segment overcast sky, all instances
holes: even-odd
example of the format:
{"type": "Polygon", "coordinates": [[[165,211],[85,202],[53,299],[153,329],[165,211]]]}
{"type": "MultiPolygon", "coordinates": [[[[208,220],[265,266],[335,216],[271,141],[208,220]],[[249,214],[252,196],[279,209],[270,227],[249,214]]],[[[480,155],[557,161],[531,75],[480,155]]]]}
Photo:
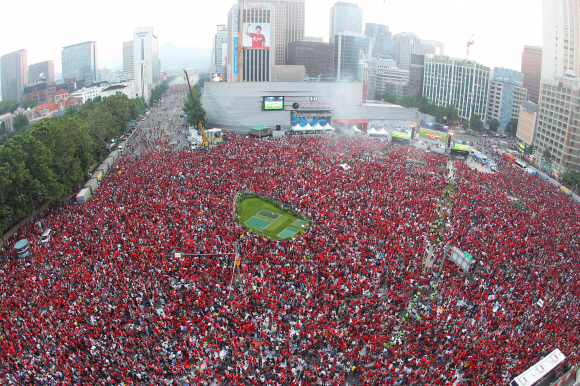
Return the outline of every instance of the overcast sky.
{"type": "MultiPolygon", "coordinates": [[[[160,46],[168,42],[185,47],[210,47],[216,24],[226,24],[227,12],[235,0],[194,0],[187,2],[170,0],[141,2],[102,0],[96,3],[62,0],[51,6],[37,0],[26,1],[27,11],[23,11],[22,4],[15,1],[7,1],[2,4],[2,22],[0,26],[0,55],[21,49],[28,49],[28,65],[50,59],[55,60],[55,72],[61,72],[61,47],[90,40],[97,41],[101,61],[112,68],[111,62],[121,65],[122,51],[122,42],[132,39],[132,29],[138,26],[154,26],[158,32],[160,46]]],[[[444,41],[446,55],[465,57],[467,40],[473,33],[475,42],[471,58],[491,67],[505,67],[520,71],[521,55],[524,45],[542,45],[542,0],[385,0],[382,18],[380,17],[383,0],[353,0],[363,11],[363,22],[387,24],[393,33],[409,31],[416,33],[420,38],[444,41]]],[[[335,0],[306,0],[306,36],[321,36],[328,42],[329,10],[335,0]]]]}

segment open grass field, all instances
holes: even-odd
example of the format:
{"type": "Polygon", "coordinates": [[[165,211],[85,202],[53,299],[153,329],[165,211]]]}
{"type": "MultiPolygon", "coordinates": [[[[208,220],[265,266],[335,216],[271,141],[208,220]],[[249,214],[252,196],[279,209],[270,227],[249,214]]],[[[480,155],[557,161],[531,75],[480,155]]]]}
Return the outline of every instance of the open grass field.
{"type": "Polygon", "coordinates": [[[253,231],[274,240],[289,238],[302,235],[303,230],[302,225],[306,226],[308,222],[285,212],[276,206],[258,198],[248,198],[238,203],[237,214],[239,223],[244,225],[253,231]]]}

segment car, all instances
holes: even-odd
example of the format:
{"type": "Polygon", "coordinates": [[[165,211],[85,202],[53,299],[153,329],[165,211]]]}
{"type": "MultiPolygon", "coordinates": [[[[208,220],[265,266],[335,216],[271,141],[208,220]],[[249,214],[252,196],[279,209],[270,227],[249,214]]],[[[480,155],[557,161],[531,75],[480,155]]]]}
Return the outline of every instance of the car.
{"type": "Polygon", "coordinates": [[[42,243],[46,243],[46,242],[50,241],[51,228],[47,228],[49,229],[44,230],[41,237],[41,241],[42,243]]]}

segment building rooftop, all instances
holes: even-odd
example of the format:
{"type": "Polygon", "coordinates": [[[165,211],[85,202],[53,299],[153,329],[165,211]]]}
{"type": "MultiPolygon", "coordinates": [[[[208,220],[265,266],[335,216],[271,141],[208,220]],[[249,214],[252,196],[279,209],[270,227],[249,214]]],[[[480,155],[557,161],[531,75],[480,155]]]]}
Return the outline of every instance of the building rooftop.
{"type": "Polygon", "coordinates": [[[50,111],[57,110],[58,110],[58,106],[56,103],[52,102],[52,103],[45,104],[37,106],[35,110],[42,110],[46,108],[50,111]]]}
{"type": "Polygon", "coordinates": [[[69,92],[63,89],[59,89],[59,91],[57,91],[55,95],[69,94],[67,93],[69,92]]]}
{"type": "Polygon", "coordinates": [[[533,114],[538,112],[539,110],[539,105],[529,101],[522,102],[521,109],[533,114]]]}

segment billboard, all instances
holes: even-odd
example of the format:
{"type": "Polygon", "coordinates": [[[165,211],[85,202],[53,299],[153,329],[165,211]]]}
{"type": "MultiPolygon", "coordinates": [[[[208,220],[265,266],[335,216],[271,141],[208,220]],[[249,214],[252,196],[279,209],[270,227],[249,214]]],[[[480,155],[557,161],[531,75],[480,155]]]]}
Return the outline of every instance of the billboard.
{"type": "Polygon", "coordinates": [[[273,96],[269,97],[263,97],[263,110],[265,111],[269,111],[284,110],[284,97],[280,96],[273,96]]]}
{"type": "Polygon", "coordinates": [[[469,145],[455,143],[454,146],[454,150],[465,151],[469,151],[469,145]]]}
{"type": "Polygon", "coordinates": [[[223,81],[223,74],[219,73],[214,73],[213,75],[212,73],[211,80],[213,82],[219,82],[223,81]]]}
{"type": "Polygon", "coordinates": [[[236,74],[238,73],[238,52],[236,48],[237,48],[238,42],[238,38],[236,35],[234,38],[233,63],[234,74],[236,74]]]}
{"type": "Polygon", "coordinates": [[[221,68],[222,68],[227,65],[227,38],[222,38],[222,61],[221,68]]]}
{"type": "Polygon", "coordinates": [[[243,33],[244,33],[242,42],[245,50],[270,50],[270,23],[243,23],[243,33]]]}
{"type": "Polygon", "coordinates": [[[393,133],[393,137],[407,140],[409,139],[409,134],[406,132],[394,131],[393,133]]]}
{"type": "Polygon", "coordinates": [[[378,53],[378,59],[381,60],[394,60],[394,55],[392,54],[382,53],[378,53]]]}
{"type": "Polygon", "coordinates": [[[434,123],[421,121],[419,128],[419,137],[424,139],[435,140],[441,142],[447,142],[447,133],[450,127],[440,124],[434,123]]]}

